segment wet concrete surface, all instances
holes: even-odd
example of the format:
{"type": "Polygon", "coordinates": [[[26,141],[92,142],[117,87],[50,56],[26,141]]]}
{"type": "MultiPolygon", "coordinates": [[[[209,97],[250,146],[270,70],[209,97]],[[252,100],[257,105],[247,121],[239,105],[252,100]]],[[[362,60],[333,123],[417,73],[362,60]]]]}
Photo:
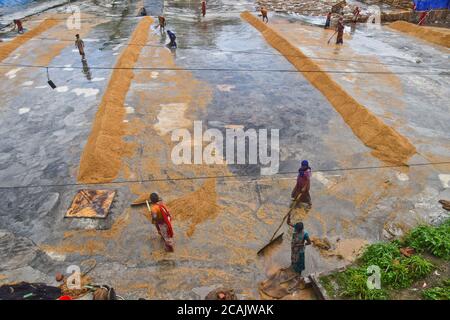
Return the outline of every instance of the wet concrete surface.
{"type": "MultiPolygon", "coordinates": [[[[62,218],[80,185],[75,186],[79,161],[101,98],[106,89],[111,70],[95,68],[114,66],[138,20],[127,16],[137,11],[141,3],[135,1],[127,8],[116,8],[110,13],[120,17],[90,21],[85,36],[88,71],[82,64],[68,32],[60,24],[41,37],[66,39],[67,43],[58,54],[49,57],[45,49],[46,42],[31,40],[13,53],[4,63],[32,64],[44,60],[64,69],[50,69],[50,76],[59,88],[52,91],[46,84],[45,69],[2,67],[0,122],[0,182],[0,242],[7,238],[16,253],[13,258],[2,245],[0,272],[0,283],[22,280],[25,273],[31,281],[50,281],[56,271],[63,272],[70,265],[94,258],[98,266],[89,274],[96,282],[110,284],[125,298],[182,299],[202,298],[202,292],[221,286],[234,288],[241,298],[258,298],[257,283],[279,267],[287,267],[290,262],[290,233],[286,227],[283,245],[264,258],[257,258],[255,253],[270,237],[289,205],[290,192],[295,182],[295,174],[261,177],[256,165],[174,165],[170,160],[171,147],[170,134],[161,131],[162,125],[174,124],[191,129],[194,120],[202,120],[204,128],[216,128],[222,131],[231,126],[280,130],[280,172],[295,172],[301,159],[309,159],[314,172],[312,184],[313,208],[308,212],[297,210],[295,219],[302,219],[310,236],[373,241],[385,239],[420,221],[439,222],[446,214],[436,201],[449,192],[439,178],[450,171],[448,166],[412,167],[408,170],[392,169],[349,170],[327,171],[326,169],[383,166],[381,162],[370,155],[370,150],[359,141],[331,105],[300,73],[260,71],[269,69],[295,71],[294,67],[265,42],[258,31],[239,18],[241,9],[254,7],[252,3],[221,1],[208,2],[207,16],[201,19],[200,8],[187,1],[166,1],[164,11],[169,29],[177,34],[178,49],[170,51],[165,45],[169,40],[152,26],[147,47],[142,48],[133,80],[125,102],[127,129],[123,139],[136,145],[133,156],[125,158],[118,181],[128,180],[182,178],[186,180],[90,186],[118,190],[110,216],[103,221],[84,219],[71,220],[62,218]],[[156,191],[169,203],[200,188],[208,179],[189,180],[185,178],[203,176],[221,176],[231,174],[244,177],[214,179],[215,203],[220,209],[196,223],[196,219],[175,219],[176,252],[171,254],[166,253],[153,227],[143,215],[145,208],[130,208],[129,203],[142,193],[156,191]],[[173,67],[189,69],[184,71],[160,70],[173,67]],[[196,230],[188,236],[189,228],[194,222],[196,230]],[[233,69],[229,71],[198,70],[203,69],[233,69]]],[[[411,159],[412,163],[435,159],[442,161],[448,157],[448,133],[445,129],[445,98],[448,94],[448,78],[436,76],[417,76],[416,81],[422,81],[436,93],[432,96],[406,77],[398,80],[403,92],[402,107],[390,108],[390,121],[416,145],[422,154],[411,159]],[[418,133],[432,131],[440,146],[418,133]],[[417,121],[421,104],[428,109],[424,121],[417,121]]],[[[418,45],[409,38],[397,41],[394,34],[384,30],[364,38],[363,32],[353,38],[355,55],[374,50],[364,41],[375,37],[381,63],[399,63],[420,56],[424,65],[448,67],[444,51],[425,44],[418,45]],[[395,56],[405,46],[409,48],[407,58],[395,56]],[[382,54],[393,49],[396,54],[382,54]]],[[[315,247],[307,247],[305,274],[333,269],[349,263],[334,257],[324,257],[315,247]]],[[[382,116],[386,114],[384,102],[373,98],[372,111],[382,116]]],[[[357,83],[352,87],[343,87],[358,96],[357,83]]],[[[94,12],[90,4],[85,4],[85,11],[94,12]]]]}

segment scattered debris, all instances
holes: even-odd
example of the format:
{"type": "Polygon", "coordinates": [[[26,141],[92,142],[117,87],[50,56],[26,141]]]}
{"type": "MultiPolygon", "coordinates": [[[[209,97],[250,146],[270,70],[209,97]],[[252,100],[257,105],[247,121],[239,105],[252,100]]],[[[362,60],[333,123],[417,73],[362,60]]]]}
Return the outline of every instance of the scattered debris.
{"type": "Polygon", "coordinates": [[[21,282],[17,284],[4,285],[0,287],[0,300],[55,300],[61,296],[61,289],[57,287],[49,286],[45,284],[41,283],[33,283],[21,282]]]}
{"type": "Polygon", "coordinates": [[[95,291],[93,294],[93,300],[117,300],[117,297],[114,288],[105,285],[95,290],[95,291]]]}
{"type": "Polygon", "coordinates": [[[57,282],[61,282],[64,278],[64,275],[58,272],[57,274],[56,272],[55,279],[57,282]]]}
{"type": "Polygon", "coordinates": [[[331,245],[328,239],[326,238],[321,239],[317,237],[311,237],[311,241],[313,244],[313,245],[317,247],[321,250],[329,250],[331,249],[331,245]]]}
{"type": "Polygon", "coordinates": [[[415,252],[416,251],[412,248],[408,247],[404,248],[400,248],[400,251],[403,255],[407,257],[411,257],[415,252]]]}
{"type": "Polygon", "coordinates": [[[450,201],[446,200],[439,200],[439,203],[442,204],[442,208],[446,210],[450,211],[450,201]]]}
{"type": "Polygon", "coordinates": [[[219,288],[212,291],[206,295],[205,300],[238,300],[236,295],[233,289],[219,288]]]}

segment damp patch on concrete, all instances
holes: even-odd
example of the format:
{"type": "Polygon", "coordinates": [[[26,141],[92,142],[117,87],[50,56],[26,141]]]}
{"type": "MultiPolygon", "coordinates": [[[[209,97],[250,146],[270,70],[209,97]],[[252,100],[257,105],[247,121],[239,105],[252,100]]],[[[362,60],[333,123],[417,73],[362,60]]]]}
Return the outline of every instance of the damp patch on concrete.
{"type": "Polygon", "coordinates": [[[66,86],[62,86],[58,87],[54,90],[60,93],[63,93],[68,91],[70,89],[66,86]]]}
{"type": "Polygon", "coordinates": [[[89,88],[76,88],[70,91],[74,92],[77,96],[84,95],[85,99],[86,98],[88,97],[97,95],[99,93],[99,89],[89,88]]]}
{"type": "Polygon", "coordinates": [[[443,187],[444,188],[450,188],[450,174],[439,174],[438,176],[440,180],[443,187]]]}
{"type": "Polygon", "coordinates": [[[160,135],[164,135],[176,129],[184,128],[190,125],[192,122],[185,118],[185,112],[187,108],[187,104],[183,103],[172,103],[168,104],[160,104],[161,109],[157,116],[158,121],[154,127],[158,131],[160,135]]]}
{"type": "Polygon", "coordinates": [[[24,68],[22,67],[18,67],[20,68],[16,68],[9,71],[4,75],[9,78],[10,79],[11,79],[15,78],[17,73],[24,68]]]}

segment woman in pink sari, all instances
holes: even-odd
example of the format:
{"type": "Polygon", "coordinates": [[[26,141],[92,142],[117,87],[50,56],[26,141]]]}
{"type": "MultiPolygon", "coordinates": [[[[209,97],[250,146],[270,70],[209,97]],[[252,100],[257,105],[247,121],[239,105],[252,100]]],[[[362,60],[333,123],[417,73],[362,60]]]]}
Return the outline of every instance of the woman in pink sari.
{"type": "Polygon", "coordinates": [[[300,198],[298,200],[299,203],[306,203],[309,210],[312,206],[311,197],[309,192],[310,188],[310,181],[312,173],[307,160],[303,160],[300,167],[296,185],[293,190],[291,196],[295,200],[300,194],[300,198]]]}

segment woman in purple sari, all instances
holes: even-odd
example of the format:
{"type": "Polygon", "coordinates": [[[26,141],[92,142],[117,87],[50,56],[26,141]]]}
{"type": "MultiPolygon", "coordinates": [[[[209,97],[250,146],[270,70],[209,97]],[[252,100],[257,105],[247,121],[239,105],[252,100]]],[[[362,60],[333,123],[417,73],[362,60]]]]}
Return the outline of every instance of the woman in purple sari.
{"type": "Polygon", "coordinates": [[[310,189],[311,169],[307,160],[303,160],[299,169],[299,173],[297,178],[297,182],[292,192],[291,197],[295,200],[299,194],[301,194],[298,200],[299,203],[306,203],[308,209],[312,207],[311,197],[309,191],[310,189]]]}

